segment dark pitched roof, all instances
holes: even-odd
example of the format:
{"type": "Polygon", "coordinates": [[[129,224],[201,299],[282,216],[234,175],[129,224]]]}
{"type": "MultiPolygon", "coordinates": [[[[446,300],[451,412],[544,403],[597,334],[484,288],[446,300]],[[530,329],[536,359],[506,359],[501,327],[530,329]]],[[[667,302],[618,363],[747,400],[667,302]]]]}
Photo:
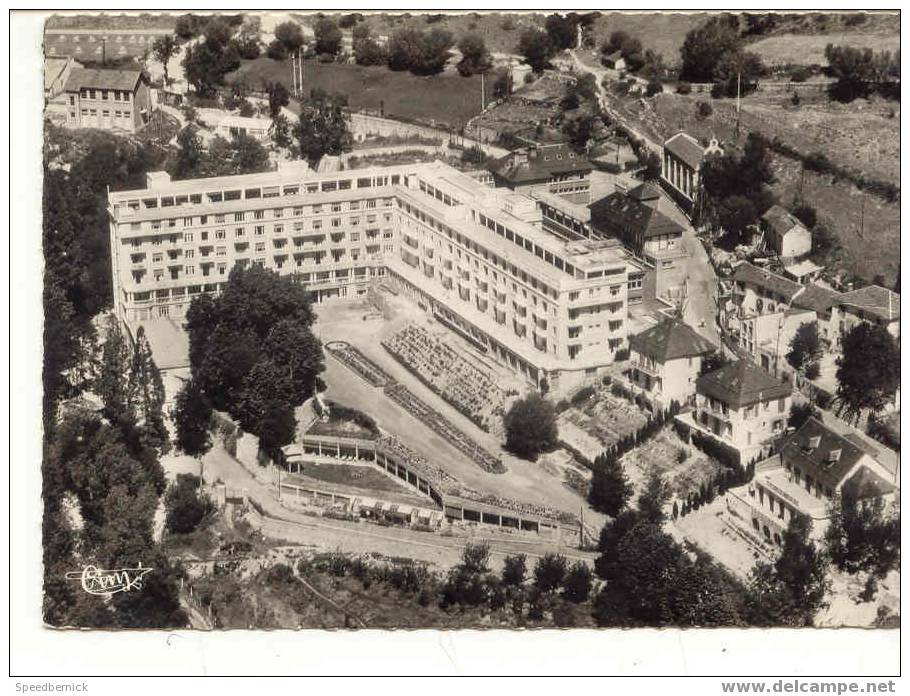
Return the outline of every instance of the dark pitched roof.
{"type": "Polygon", "coordinates": [[[839,292],[813,284],[806,285],[804,291],[795,297],[793,301],[794,306],[815,311],[819,315],[830,315],[831,308],[839,303],[841,295],[839,292]]]}
{"type": "Polygon", "coordinates": [[[630,236],[636,237],[640,235],[644,238],[670,234],[683,234],[683,227],[659,211],[645,199],[633,197],[632,192],[640,192],[635,195],[647,195],[639,190],[643,187],[638,187],[628,192],[618,191],[589,205],[592,225],[597,229],[622,238],[630,236]]]}
{"type": "Polygon", "coordinates": [[[72,92],[85,88],[104,89],[126,91],[133,91],[141,76],[140,70],[105,70],[81,68],[74,68],[71,72],[66,85],[65,91],[72,92]]]}
{"type": "Polygon", "coordinates": [[[734,281],[756,285],[784,297],[788,302],[793,300],[804,288],[804,286],[767,270],[759,268],[748,262],[742,262],[736,269],[733,276],[734,281]]]}
{"type": "Polygon", "coordinates": [[[682,161],[692,169],[698,169],[703,161],[705,154],[705,149],[696,139],[684,132],[680,132],[668,139],[664,144],[664,149],[668,151],[682,161]]]}
{"type": "MultiPolygon", "coordinates": [[[[816,418],[810,417],[800,429],[791,435],[781,449],[781,457],[783,462],[798,466],[801,470],[832,490],[842,483],[856,465],[867,453],[848,439],[828,427],[816,418]]],[[[888,483],[874,472],[862,466],[868,473],[861,476],[855,483],[860,484],[878,479],[887,487],[888,483]]]]}
{"type": "Polygon", "coordinates": [[[492,161],[487,167],[494,174],[512,183],[518,184],[546,180],[555,174],[580,173],[590,173],[593,167],[585,157],[576,153],[569,147],[563,144],[538,147],[523,148],[492,161]]]}
{"type": "Polygon", "coordinates": [[[900,295],[888,289],[875,285],[870,285],[853,291],[842,294],[840,298],[840,304],[858,308],[888,321],[900,319],[900,295]]]}
{"type": "Polygon", "coordinates": [[[622,58],[622,54],[621,50],[618,50],[606,56],[606,61],[615,63],[622,58]]]}
{"type": "Polygon", "coordinates": [[[841,490],[844,496],[856,499],[872,498],[887,495],[895,491],[897,487],[864,465],[860,466],[851,478],[845,481],[841,490]]]}
{"type": "Polygon", "coordinates": [[[780,381],[746,358],[733,363],[729,363],[715,371],[699,377],[696,382],[698,392],[719,400],[736,409],[763,401],[785,398],[793,392],[790,383],[780,381]]]}
{"type": "Polygon", "coordinates": [[[780,236],[784,235],[795,227],[799,227],[805,230],[804,226],[795,216],[779,205],[775,204],[762,215],[762,219],[774,232],[780,236]]]}
{"type": "Polygon", "coordinates": [[[660,198],[660,191],[653,185],[647,182],[645,182],[627,191],[627,195],[635,200],[644,202],[648,201],[657,200],[660,198]]]}
{"type": "Polygon", "coordinates": [[[675,319],[667,319],[638,334],[631,336],[629,340],[630,348],[661,363],[670,360],[707,354],[716,350],[716,346],[684,323],[675,319]]]}

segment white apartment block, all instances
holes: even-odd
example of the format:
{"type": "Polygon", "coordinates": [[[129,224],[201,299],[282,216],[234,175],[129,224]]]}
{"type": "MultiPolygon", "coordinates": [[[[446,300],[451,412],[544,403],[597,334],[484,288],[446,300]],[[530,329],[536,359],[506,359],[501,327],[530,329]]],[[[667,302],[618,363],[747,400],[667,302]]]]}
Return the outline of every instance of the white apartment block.
{"type": "Polygon", "coordinates": [[[608,242],[563,239],[543,229],[541,214],[533,198],[504,189],[492,189],[446,165],[436,162],[319,174],[292,164],[268,173],[179,181],[162,172],[148,174],[146,189],[109,193],[113,282],[116,315],[124,322],[183,316],[195,295],[221,292],[234,265],[257,264],[283,274],[296,274],[309,289],[314,302],[362,296],[380,278],[415,297],[427,311],[533,381],[567,388],[599,373],[626,344],[628,263],[624,252],[608,242]]]}

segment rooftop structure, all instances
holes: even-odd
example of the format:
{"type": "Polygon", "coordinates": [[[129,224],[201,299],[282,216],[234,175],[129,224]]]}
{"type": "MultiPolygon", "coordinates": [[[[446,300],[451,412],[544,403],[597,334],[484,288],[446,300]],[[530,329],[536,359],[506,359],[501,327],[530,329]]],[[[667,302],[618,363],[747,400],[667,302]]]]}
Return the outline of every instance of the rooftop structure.
{"type": "Polygon", "coordinates": [[[151,93],[146,81],[139,70],[108,70],[73,68],[65,85],[67,116],[65,126],[72,128],[97,128],[116,131],[135,132],[148,122],[151,114],[151,93]]]}
{"type": "Polygon", "coordinates": [[[537,145],[521,148],[490,162],[487,167],[493,175],[497,186],[502,186],[525,193],[541,190],[565,197],[572,202],[587,203],[590,193],[590,183],[588,179],[593,167],[584,156],[577,153],[564,143],[552,145],[537,145]]]}
{"type": "Polygon", "coordinates": [[[786,398],[792,394],[792,386],[779,380],[749,360],[742,359],[726,365],[715,371],[702,376],[697,381],[698,391],[736,409],[767,401],[786,398]]]}

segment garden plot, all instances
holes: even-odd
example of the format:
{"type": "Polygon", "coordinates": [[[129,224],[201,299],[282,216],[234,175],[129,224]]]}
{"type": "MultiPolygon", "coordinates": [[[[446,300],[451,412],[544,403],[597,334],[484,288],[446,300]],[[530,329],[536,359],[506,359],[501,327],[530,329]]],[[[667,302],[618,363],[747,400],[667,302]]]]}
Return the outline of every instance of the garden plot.
{"type": "Polygon", "coordinates": [[[697,491],[702,484],[712,481],[723,468],[720,464],[695,448],[684,443],[669,425],[646,442],[627,453],[622,460],[625,472],[637,490],[640,491],[651,469],[656,468],[670,485],[674,495],[683,498],[690,492],[697,491]]]}
{"type": "Polygon", "coordinates": [[[622,438],[635,432],[647,422],[647,415],[636,405],[620,397],[614,395],[606,388],[601,388],[595,396],[579,406],[571,407],[563,412],[559,417],[560,438],[592,460],[606,448],[616,443],[622,438]]]}

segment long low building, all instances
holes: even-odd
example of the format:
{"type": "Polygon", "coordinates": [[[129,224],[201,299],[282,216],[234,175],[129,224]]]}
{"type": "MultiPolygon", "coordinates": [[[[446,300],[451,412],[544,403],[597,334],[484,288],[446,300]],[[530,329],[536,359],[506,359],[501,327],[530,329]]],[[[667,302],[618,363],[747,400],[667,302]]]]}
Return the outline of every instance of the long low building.
{"type": "Polygon", "coordinates": [[[173,182],[165,172],[149,173],[145,189],[109,193],[113,282],[116,315],[124,322],[183,316],[195,295],[221,292],[232,268],[254,264],[300,278],[316,301],[363,296],[378,278],[397,285],[442,319],[539,385],[570,387],[600,373],[627,344],[628,256],[612,242],[586,239],[568,240],[546,229],[536,202],[528,196],[504,189],[493,189],[440,162],[325,173],[318,173],[292,163],[266,173],[173,182]]]}

